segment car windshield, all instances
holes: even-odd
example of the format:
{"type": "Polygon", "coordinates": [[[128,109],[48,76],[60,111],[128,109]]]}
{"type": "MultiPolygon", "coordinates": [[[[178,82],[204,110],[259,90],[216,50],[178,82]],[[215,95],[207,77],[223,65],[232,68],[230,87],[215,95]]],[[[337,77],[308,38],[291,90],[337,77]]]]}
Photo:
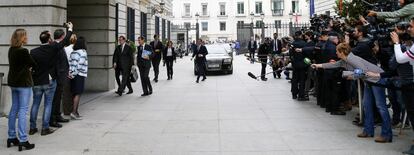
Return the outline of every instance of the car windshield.
{"type": "Polygon", "coordinates": [[[206,47],[208,51],[209,54],[227,54],[227,53],[224,47],[220,45],[207,45],[206,47]]]}

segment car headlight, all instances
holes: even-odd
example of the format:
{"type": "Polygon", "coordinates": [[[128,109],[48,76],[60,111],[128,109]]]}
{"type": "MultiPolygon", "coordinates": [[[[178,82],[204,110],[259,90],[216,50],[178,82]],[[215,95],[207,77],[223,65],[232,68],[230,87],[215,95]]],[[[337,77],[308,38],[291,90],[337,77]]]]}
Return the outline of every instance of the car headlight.
{"type": "Polygon", "coordinates": [[[224,63],[228,64],[232,62],[232,59],[224,59],[223,62],[224,63]]]}

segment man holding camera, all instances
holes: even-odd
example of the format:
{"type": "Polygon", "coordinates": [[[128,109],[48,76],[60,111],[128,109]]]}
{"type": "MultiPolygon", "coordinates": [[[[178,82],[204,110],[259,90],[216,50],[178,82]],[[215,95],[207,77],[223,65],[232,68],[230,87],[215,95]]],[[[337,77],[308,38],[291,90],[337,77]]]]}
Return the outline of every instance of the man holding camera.
{"type": "Polygon", "coordinates": [[[385,19],[386,22],[396,23],[397,22],[410,22],[410,18],[414,18],[414,0],[399,0],[400,5],[402,8],[396,11],[392,12],[383,12],[369,11],[368,17],[369,16],[375,16],[381,19],[385,19]]]}

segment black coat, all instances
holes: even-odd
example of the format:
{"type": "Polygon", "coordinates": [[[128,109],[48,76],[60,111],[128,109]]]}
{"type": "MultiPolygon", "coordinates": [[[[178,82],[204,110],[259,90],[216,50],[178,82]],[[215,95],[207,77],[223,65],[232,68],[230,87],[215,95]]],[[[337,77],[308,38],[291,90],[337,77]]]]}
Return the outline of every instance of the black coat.
{"type": "Polygon", "coordinates": [[[374,64],[377,64],[377,61],[375,57],[372,49],[373,47],[373,43],[368,39],[363,39],[365,40],[358,41],[355,47],[354,48],[353,47],[351,52],[355,55],[360,57],[374,64]]]}
{"type": "Polygon", "coordinates": [[[10,47],[9,51],[8,52],[9,67],[8,78],[7,82],[10,87],[31,87],[33,86],[33,82],[32,75],[29,68],[37,66],[35,62],[29,53],[29,51],[25,48],[10,47]]]}
{"type": "Polygon", "coordinates": [[[153,51],[150,45],[145,44],[143,49],[148,51],[152,52],[152,54],[150,56],[150,60],[149,60],[142,58],[142,46],[138,46],[137,48],[138,53],[137,58],[137,66],[140,67],[150,68],[151,66],[151,61],[152,55],[153,57],[153,51]]]}
{"type": "Polygon", "coordinates": [[[134,63],[133,53],[134,55],[132,47],[126,44],[125,45],[123,51],[122,50],[122,45],[118,45],[115,50],[113,57],[113,63],[116,63],[117,65],[117,69],[130,70],[134,63]]]}
{"type": "Polygon", "coordinates": [[[30,53],[35,62],[36,62],[37,66],[32,69],[32,73],[34,85],[36,86],[49,84],[49,75],[54,68],[55,68],[55,64],[49,62],[53,62],[57,54],[57,53],[53,51],[52,46],[46,45],[40,45],[42,46],[32,49],[30,53]]]}
{"type": "Polygon", "coordinates": [[[268,53],[269,55],[272,50],[269,45],[270,44],[263,43],[265,44],[261,44],[258,51],[258,57],[261,59],[267,59],[268,53]]]}
{"type": "Polygon", "coordinates": [[[64,49],[64,46],[66,46],[70,44],[69,42],[70,36],[71,38],[72,33],[71,31],[67,31],[67,33],[64,39],[60,42],[54,42],[50,44],[52,52],[56,53],[56,54],[53,60],[55,60],[55,61],[51,63],[55,64],[55,65],[51,72],[52,79],[56,79],[58,83],[62,83],[66,81],[69,73],[69,66],[68,59],[66,53],[64,49]]]}
{"type": "MultiPolygon", "coordinates": [[[[165,47],[162,54],[163,54],[163,60],[166,60],[167,57],[168,47],[165,47]]],[[[175,49],[174,47],[171,47],[172,51],[172,60],[176,60],[176,56],[175,49]]]]}
{"type": "Polygon", "coordinates": [[[257,41],[254,41],[254,45],[251,45],[251,41],[249,41],[248,46],[248,48],[249,52],[253,53],[253,51],[254,53],[257,48],[257,41]]]}
{"type": "Polygon", "coordinates": [[[296,52],[295,49],[297,48],[301,48],[305,47],[306,43],[304,40],[300,39],[295,39],[292,44],[293,48],[290,50],[290,54],[292,61],[292,67],[295,69],[303,69],[307,67],[308,66],[304,61],[304,59],[308,56],[303,52],[296,52]]]}
{"type": "Polygon", "coordinates": [[[272,54],[280,54],[282,51],[282,47],[283,47],[282,43],[280,39],[276,39],[277,45],[277,49],[275,46],[276,44],[275,45],[275,40],[272,40],[270,45],[271,51],[272,49],[272,54]],[[276,52],[274,49],[276,48],[276,52]]]}
{"type": "Polygon", "coordinates": [[[150,45],[153,50],[153,60],[157,60],[161,59],[162,55],[162,51],[164,48],[164,47],[161,41],[158,41],[157,45],[155,45],[155,41],[151,41],[153,42],[150,42],[150,45]],[[155,52],[158,50],[159,50],[159,52],[155,52]]]}
{"type": "Polygon", "coordinates": [[[198,50],[198,46],[196,52],[193,52],[192,58],[193,57],[195,57],[195,61],[198,62],[205,62],[206,60],[206,55],[208,55],[208,53],[207,48],[203,45],[202,44],[198,50]],[[204,56],[201,57],[197,56],[200,54],[204,56]]]}

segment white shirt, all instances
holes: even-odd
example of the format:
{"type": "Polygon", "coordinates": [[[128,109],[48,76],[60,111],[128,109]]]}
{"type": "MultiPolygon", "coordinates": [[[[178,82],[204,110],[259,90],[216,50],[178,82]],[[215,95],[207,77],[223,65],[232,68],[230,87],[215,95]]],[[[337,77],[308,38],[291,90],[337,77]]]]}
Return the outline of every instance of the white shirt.
{"type": "Polygon", "coordinates": [[[65,52],[67,56],[68,61],[69,63],[70,54],[74,51],[73,48],[73,46],[75,45],[71,44],[70,45],[64,48],[65,52]]]}
{"type": "Polygon", "coordinates": [[[125,46],[125,43],[120,46],[122,46],[121,48],[121,52],[122,54],[125,46]]]}
{"type": "Polygon", "coordinates": [[[167,50],[167,56],[172,56],[172,48],[169,47],[167,50]]]}

